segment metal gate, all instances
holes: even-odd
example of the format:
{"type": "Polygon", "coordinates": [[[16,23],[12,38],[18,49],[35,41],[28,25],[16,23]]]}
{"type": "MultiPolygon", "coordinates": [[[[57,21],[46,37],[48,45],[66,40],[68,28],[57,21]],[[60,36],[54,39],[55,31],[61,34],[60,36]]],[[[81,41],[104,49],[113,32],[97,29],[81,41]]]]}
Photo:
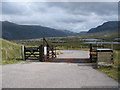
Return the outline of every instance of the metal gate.
{"type": "Polygon", "coordinates": [[[93,63],[97,61],[97,50],[96,52],[97,48],[104,48],[104,46],[102,45],[94,45],[90,44],[90,63],[93,63]]]}
{"type": "Polygon", "coordinates": [[[104,46],[102,45],[97,46],[99,45],[96,46],[91,44],[90,45],[90,62],[93,63],[98,63],[96,64],[101,63],[107,63],[108,64],[113,63],[113,50],[108,48],[104,48],[104,46]]]}
{"type": "Polygon", "coordinates": [[[24,60],[31,59],[36,60],[36,59],[40,61],[45,61],[52,58],[56,58],[56,51],[55,47],[49,45],[47,41],[46,42],[45,38],[43,38],[43,45],[42,45],[38,47],[28,47],[24,46],[22,47],[23,53],[23,58],[24,60]]]}

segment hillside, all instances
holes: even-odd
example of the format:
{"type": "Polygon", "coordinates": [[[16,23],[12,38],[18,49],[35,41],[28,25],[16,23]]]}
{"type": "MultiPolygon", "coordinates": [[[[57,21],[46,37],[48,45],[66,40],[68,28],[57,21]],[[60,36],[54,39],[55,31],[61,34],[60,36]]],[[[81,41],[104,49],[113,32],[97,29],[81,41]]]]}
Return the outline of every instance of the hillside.
{"type": "Polygon", "coordinates": [[[6,21],[2,22],[2,38],[9,40],[16,40],[31,39],[45,37],[63,37],[71,35],[73,35],[76,33],[72,33],[64,30],[65,31],[59,30],[58,30],[46,27],[34,25],[20,25],[6,21]]]}
{"type": "Polygon", "coordinates": [[[2,59],[5,60],[11,60],[15,59],[19,57],[20,58],[22,54],[21,53],[21,45],[8,41],[0,38],[1,43],[2,41],[2,46],[0,46],[0,48],[2,52],[2,59]]]}
{"type": "Polygon", "coordinates": [[[108,21],[110,22],[106,22],[101,25],[100,25],[95,28],[90,29],[87,33],[94,33],[105,32],[114,33],[118,33],[118,27],[120,30],[120,25],[117,24],[120,24],[120,22],[118,21],[108,21]]]}
{"type": "Polygon", "coordinates": [[[79,34],[86,34],[88,32],[86,31],[83,31],[79,32],[79,34]]]}

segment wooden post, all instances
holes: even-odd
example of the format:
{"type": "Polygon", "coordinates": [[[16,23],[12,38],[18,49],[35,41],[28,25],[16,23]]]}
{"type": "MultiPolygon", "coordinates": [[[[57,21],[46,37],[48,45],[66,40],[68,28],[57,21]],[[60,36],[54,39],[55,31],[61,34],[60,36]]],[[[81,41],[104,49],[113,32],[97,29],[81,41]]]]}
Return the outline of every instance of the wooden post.
{"type": "Polygon", "coordinates": [[[39,46],[39,61],[41,61],[41,46],[39,46]]]}
{"type": "Polygon", "coordinates": [[[82,49],[82,46],[79,47],[82,49]]]}
{"type": "Polygon", "coordinates": [[[111,61],[114,65],[113,54],[113,49],[111,52],[111,61]]]}
{"type": "Polygon", "coordinates": [[[101,47],[99,48],[103,48],[102,41],[101,42],[101,47]]]}
{"type": "Polygon", "coordinates": [[[90,63],[92,63],[92,57],[91,53],[92,49],[92,44],[90,44],[90,63]]]}
{"type": "Polygon", "coordinates": [[[50,48],[48,44],[47,47],[47,56],[46,54],[47,58],[48,60],[49,58],[49,48],[50,48]]]}
{"type": "Polygon", "coordinates": [[[52,45],[52,58],[54,58],[54,49],[52,45]]]}
{"type": "Polygon", "coordinates": [[[25,60],[26,60],[25,53],[25,46],[23,44],[22,49],[22,59],[25,60]]]}
{"type": "Polygon", "coordinates": [[[96,52],[96,67],[95,67],[97,70],[98,66],[98,52],[96,52]]]}
{"type": "Polygon", "coordinates": [[[111,44],[111,49],[113,50],[114,49],[113,46],[113,41],[111,44]]]}
{"type": "Polygon", "coordinates": [[[96,45],[96,49],[97,49],[99,45],[96,41],[97,47],[96,45]]]}
{"type": "Polygon", "coordinates": [[[44,61],[44,52],[43,45],[39,46],[39,61],[44,61]]]}
{"type": "Polygon", "coordinates": [[[54,48],[54,51],[53,51],[55,55],[55,59],[57,57],[56,52],[56,45],[54,48]]]}

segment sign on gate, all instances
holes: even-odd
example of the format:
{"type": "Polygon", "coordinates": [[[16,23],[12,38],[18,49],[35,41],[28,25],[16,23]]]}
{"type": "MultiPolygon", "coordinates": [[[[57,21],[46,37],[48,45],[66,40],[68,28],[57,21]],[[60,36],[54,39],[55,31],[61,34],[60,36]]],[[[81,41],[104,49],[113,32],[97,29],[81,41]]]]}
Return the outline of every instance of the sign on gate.
{"type": "Polygon", "coordinates": [[[47,47],[45,45],[44,50],[44,55],[47,55],[47,47]]]}

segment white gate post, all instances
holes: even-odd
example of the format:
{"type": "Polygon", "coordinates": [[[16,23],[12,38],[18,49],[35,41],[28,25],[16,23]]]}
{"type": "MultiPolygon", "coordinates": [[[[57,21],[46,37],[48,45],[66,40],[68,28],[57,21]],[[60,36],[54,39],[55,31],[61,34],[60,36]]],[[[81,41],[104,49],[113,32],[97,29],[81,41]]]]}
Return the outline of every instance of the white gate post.
{"type": "Polygon", "coordinates": [[[22,45],[22,59],[25,60],[25,47],[26,46],[22,45]]]}

